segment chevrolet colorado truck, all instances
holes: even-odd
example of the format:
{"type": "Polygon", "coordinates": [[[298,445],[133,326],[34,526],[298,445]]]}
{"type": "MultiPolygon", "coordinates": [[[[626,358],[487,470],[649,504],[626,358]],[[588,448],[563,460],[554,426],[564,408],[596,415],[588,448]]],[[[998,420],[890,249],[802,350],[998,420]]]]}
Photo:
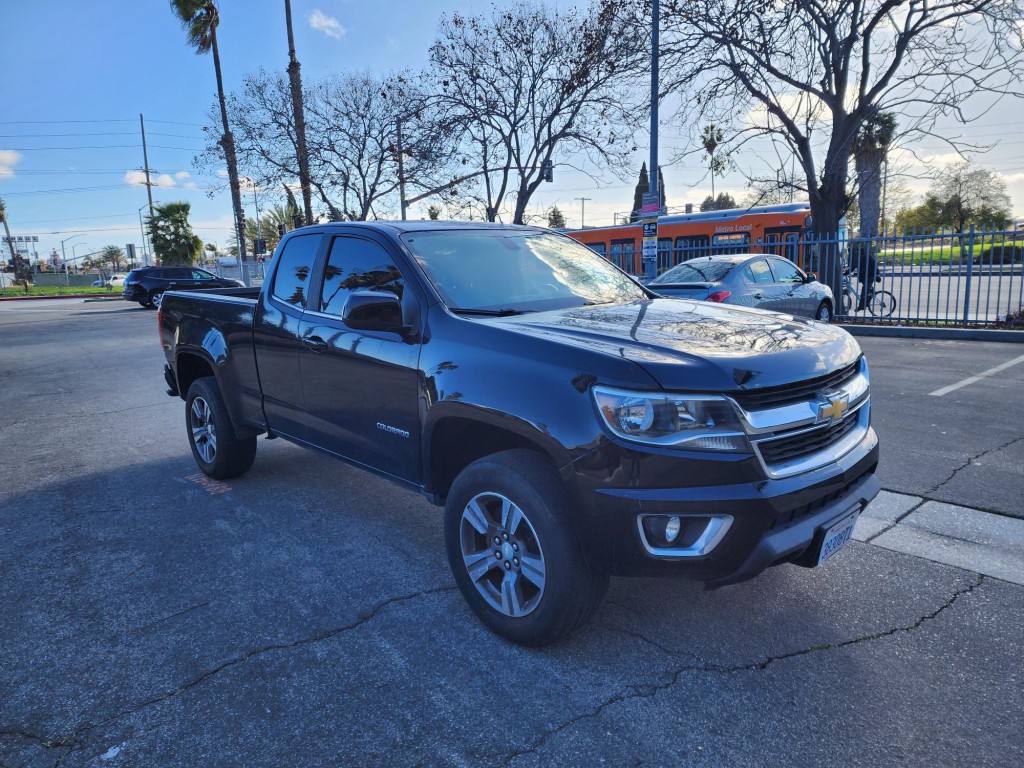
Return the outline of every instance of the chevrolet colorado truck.
{"type": "Polygon", "coordinates": [[[612,575],[685,575],[715,587],[739,582],[782,562],[815,567],[847,543],[858,515],[877,494],[878,441],[870,424],[869,367],[855,339],[839,328],[782,314],[657,296],[586,247],[550,230],[474,223],[378,222],[312,225],[288,233],[277,247],[262,287],[166,293],[157,314],[169,394],[183,399],[188,440],[197,465],[212,478],[238,477],[252,468],[258,436],[279,437],[368,470],[444,506],[444,539],[453,576],[470,608],[489,629],[516,643],[542,645],[573,631],[597,609],[612,575]]]}

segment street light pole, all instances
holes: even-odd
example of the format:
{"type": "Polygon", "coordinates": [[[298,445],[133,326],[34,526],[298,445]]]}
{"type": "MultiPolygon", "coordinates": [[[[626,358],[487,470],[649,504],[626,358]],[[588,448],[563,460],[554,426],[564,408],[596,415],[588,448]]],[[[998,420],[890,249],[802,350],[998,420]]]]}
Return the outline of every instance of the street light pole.
{"type": "Polygon", "coordinates": [[[73,239],[84,235],[84,233],[78,233],[60,241],[61,247],[61,251],[67,285],[69,286],[69,280],[68,263],[66,257],[65,243],[73,239]]]}

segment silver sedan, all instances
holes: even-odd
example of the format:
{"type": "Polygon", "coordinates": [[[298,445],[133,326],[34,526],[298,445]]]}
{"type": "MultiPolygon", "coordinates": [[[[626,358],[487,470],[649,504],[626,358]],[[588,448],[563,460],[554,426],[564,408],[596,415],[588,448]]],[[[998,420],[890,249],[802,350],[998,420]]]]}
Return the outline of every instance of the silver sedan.
{"type": "Polygon", "coordinates": [[[695,258],[682,263],[663,273],[647,284],[648,288],[662,296],[705,300],[758,308],[813,318],[825,322],[831,322],[835,305],[831,289],[804,272],[787,259],[767,254],[742,253],[695,258]]]}

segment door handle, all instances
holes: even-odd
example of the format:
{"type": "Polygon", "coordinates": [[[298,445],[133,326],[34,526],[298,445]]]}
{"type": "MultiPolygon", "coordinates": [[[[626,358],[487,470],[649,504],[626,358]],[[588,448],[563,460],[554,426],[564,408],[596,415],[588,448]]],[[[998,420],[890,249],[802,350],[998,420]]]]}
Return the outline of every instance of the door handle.
{"type": "Polygon", "coordinates": [[[754,298],[759,299],[763,298],[763,294],[759,292],[753,294],[754,298]]]}
{"type": "Polygon", "coordinates": [[[326,350],[328,346],[327,342],[317,336],[310,337],[302,338],[302,343],[314,352],[322,352],[326,350]]]}

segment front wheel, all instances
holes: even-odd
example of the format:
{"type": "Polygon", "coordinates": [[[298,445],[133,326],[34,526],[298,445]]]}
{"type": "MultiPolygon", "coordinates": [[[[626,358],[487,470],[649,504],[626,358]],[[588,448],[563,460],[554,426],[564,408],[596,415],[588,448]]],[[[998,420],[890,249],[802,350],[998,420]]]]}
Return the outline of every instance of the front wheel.
{"type": "Polygon", "coordinates": [[[832,311],[831,304],[827,301],[822,301],[819,305],[815,313],[815,319],[824,323],[831,323],[832,319],[832,311]]]}
{"type": "Polygon", "coordinates": [[[850,315],[854,301],[854,297],[851,291],[848,289],[842,293],[842,307],[843,315],[846,316],[850,315]]]}
{"type": "Polygon", "coordinates": [[[445,513],[445,539],[449,563],[463,597],[480,620],[495,633],[515,643],[533,646],[545,645],[567,635],[591,616],[601,602],[608,585],[608,576],[591,570],[570,525],[563,489],[555,471],[543,457],[531,451],[513,449],[480,459],[467,467],[456,479],[448,496],[445,513]]]}
{"type": "Polygon", "coordinates": [[[190,440],[190,446],[196,463],[205,474],[216,479],[228,479],[242,475],[250,469],[255,459],[256,447],[256,438],[238,438],[235,432],[215,379],[211,377],[203,377],[194,381],[190,387],[186,399],[186,424],[190,440]]]}

